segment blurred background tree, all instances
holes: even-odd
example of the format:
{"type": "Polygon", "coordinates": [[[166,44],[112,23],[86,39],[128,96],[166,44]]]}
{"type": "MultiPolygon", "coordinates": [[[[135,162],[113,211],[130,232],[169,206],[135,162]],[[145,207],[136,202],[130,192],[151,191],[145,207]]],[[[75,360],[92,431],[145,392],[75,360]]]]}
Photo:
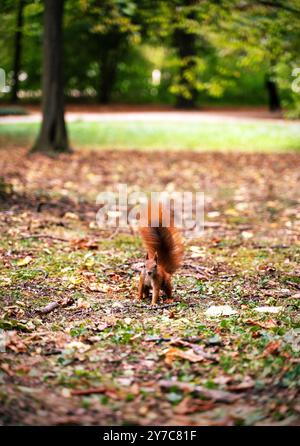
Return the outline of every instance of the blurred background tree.
{"type": "MultiPolygon", "coordinates": [[[[300,116],[300,103],[299,94],[291,90],[293,68],[300,66],[299,46],[300,42],[300,8],[298,0],[242,0],[152,0],[65,0],[64,19],[64,88],[68,101],[79,102],[175,105],[186,108],[213,105],[268,105],[273,112],[283,108],[289,115],[300,116]]],[[[44,0],[2,0],[0,7],[1,17],[0,30],[2,38],[0,42],[0,54],[1,66],[6,72],[10,93],[1,95],[2,100],[29,102],[40,101],[41,95],[43,17],[44,0]]]]}
{"type": "Polygon", "coordinates": [[[42,87],[42,122],[39,134],[31,151],[50,152],[70,152],[67,130],[65,122],[64,97],[63,58],[63,28],[64,0],[45,0],[44,16],[43,49],[43,64],[42,87]]]}

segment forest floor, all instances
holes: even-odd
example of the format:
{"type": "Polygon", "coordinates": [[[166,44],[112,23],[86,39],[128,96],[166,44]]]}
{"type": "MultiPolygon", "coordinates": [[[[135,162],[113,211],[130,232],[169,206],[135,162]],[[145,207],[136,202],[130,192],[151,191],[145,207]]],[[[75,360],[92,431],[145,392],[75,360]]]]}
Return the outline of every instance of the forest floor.
{"type": "Polygon", "coordinates": [[[0,424],[11,425],[79,424],[112,425],[300,425],[299,383],[300,377],[300,265],[300,154],[264,154],[128,151],[80,151],[54,159],[39,155],[27,156],[25,149],[13,146],[1,151],[0,172],[13,189],[12,195],[1,203],[0,224],[0,284],[2,344],[0,367],[0,424]],[[145,253],[138,235],[127,230],[104,230],[96,225],[96,197],[99,192],[112,189],[116,183],[126,183],[129,190],[168,190],[205,191],[205,230],[201,238],[186,238],[184,263],[174,278],[176,303],[161,302],[157,308],[136,302],[138,273],[145,253]],[[225,304],[229,315],[206,312],[214,306],[218,312],[225,304]]]}

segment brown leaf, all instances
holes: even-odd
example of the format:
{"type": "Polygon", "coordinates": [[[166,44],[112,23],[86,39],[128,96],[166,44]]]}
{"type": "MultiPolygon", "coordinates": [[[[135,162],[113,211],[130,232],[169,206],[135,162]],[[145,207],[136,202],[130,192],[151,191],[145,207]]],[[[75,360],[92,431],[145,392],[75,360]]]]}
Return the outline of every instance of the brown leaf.
{"type": "Polygon", "coordinates": [[[94,331],[99,332],[103,331],[107,328],[111,326],[113,324],[111,324],[104,322],[105,323],[100,323],[96,325],[93,329],[94,331]]]}
{"type": "Polygon", "coordinates": [[[255,382],[251,377],[247,376],[246,376],[243,381],[238,384],[233,384],[229,386],[228,387],[229,390],[234,391],[241,391],[249,389],[254,387],[255,383],[255,382]]]}
{"type": "Polygon", "coordinates": [[[203,356],[198,355],[194,353],[192,349],[190,349],[186,351],[181,350],[175,347],[171,347],[164,352],[165,356],[165,362],[169,365],[176,359],[178,358],[185,359],[191,362],[199,362],[204,360],[203,356]]]}
{"type": "Polygon", "coordinates": [[[300,293],[295,293],[297,294],[293,294],[291,297],[291,299],[300,299],[300,293]]]}
{"type": "Polygon", "coordinates": [[[99,292],[106,293],[111,290],[111,287],[106,284],[102,284],[95,282],[88,284],[88,289],[91,291],[95,292],[99,292]]]}
{"type": "Polygon", "coordinates": [[[24,353],[28,350],[25,344],[20,337],[16,331],[8,331],[6,335],[6,341],[5,346],[6,348],[11,350],[16,353],[24,353]]]}
{"type": "Polygon", "coordinates": [[[79,216],[76,214],[72,212],[67,212],[64,214],[64,218],[71,220],[79,220],[79,216]]]}
{"type": "Polygon", "coordinates": [[[191,414],[197,412],[201,412],[213,409],[215,407],[215,403],[212,401],[206,401],[198,399],[196,400],[189,397],[186,398],[185,398],[175,407],[174,411],[175,413],[184,415],[187,414],[191,414]]]}
{"type": "Polygon", "coordinates": [[[205,351],[203,347],[200,345],[191,342],[185,341],[179,338],[175,338],[177,339],[171,340],[170,345],[180,346],[185,347],[190,347],[194,352],[196,354],[206,360],[218,361],[218,355],[205,351]]]}
{"type": "Polygon", "coordinates": [[[18,266],[26,266],[33,261],[33,258],[30,256],[25,256],[27,257],[18,260],[17,263],[18,266]]]}
{"type": "Polygon", "coordinates": [[[250,319],[245,322],[250,325],[257,326],[264,328],[274,328],[278,326],[277,321],[276,321],[273,319],[269,319],[263,322],[261,321],[256,321],[252,319],[250,319]]]}
{"type": "Polygon", "coordinates": [[[65,297],[61,302],[61,306],[64,307],[66,307],[73,304],[74,303],[74,299],[71,297],[65,297]]]}
{"type": "Polygon", "coordinates": [[[217,402],[231,403],[237,400],[239,396],[227,391],[212,389],[208,389],[204,387],[196,385],[189,383],[172,380],[162,380],[158,382],[161,388],[168,389],[176,387],[183,392],[193,393],[203,398],[210,399],[217,402]]]}
{"type": "Polygon", "coordinates": [[[271,341],[266,347],[262,356],[262,357],[266,357],[272,354],[274,355],[279,353],[278,352],[278,351],[281,344],[280,341],[271,341]]]}
{"type": "Polygon", "coordinates": [[[0,369],[2,369],[6,374],[10,376],[14,376],[14,374],[11,370],[8,364],[6,363],[2,363],[4,364],[0,364],[0,369]]]}
{"type": "Polygon", "coordinates": [[[174,310],[170,310],[168,313],[168,315],[169,319],[173,319],[175,317],[176,313],[174,310]]]}
{"type": "Polygon", "coordinates": [[[72,246],[77,249],[98,249],[98,243],[95,241],[94,241],[87,239],[82,238],[80,239],[74,239],[70,241],[71,246],[72,246]]]}

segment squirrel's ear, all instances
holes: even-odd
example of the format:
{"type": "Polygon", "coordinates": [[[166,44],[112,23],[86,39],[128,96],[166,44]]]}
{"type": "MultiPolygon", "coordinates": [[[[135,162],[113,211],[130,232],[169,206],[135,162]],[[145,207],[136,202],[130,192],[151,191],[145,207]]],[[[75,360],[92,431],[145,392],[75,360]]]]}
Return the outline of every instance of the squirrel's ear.
{"type": "Polygon", "coordinates": [[[154,260],[157,264],[158,259],[158,255],[157,252],[155,252],[154,256],[154,260]]]}
{"type": "Polygon", "coordinates": [[[149,258],[148,251],[145,258],[147,261],[149,258]]]}

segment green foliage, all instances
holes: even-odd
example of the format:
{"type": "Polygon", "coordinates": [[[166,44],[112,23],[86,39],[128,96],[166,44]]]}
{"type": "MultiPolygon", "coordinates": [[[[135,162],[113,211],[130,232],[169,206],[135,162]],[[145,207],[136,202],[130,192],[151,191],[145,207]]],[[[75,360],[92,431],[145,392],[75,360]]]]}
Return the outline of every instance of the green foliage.
{"type": "MultiPolygon", "coordinates": [[[[278,86],[282,103],[289,116],[298,117],[300,112],[300,93],[292,91],[293,70],[300,65],[299,53],[300,35],[300,9],[297,1],[276,2],[228,0],[195,2],[191,0],[156,0],[150,1],[124,0],[65,0],[64,35],[65,58],[64,71],[67,95],[74,100],[90,98],[104,102],[147,103],[163,103],[172,104],[181,97],[198,105],[209,103],[228,104],[267,104],[267,93],[265,87],[266,78],[274,80],[278,86]],[[152,85],[151,74],[154,69],[159,69],[162,73],[160,85],[152,85]]],[[[25,0],[24,25],[22,32],[21,75],[20,84],[22,100],[40,98],[40,89],[42,50],[43,4],[41,0],[25,0]]],[[[16,26],[17,2],[7,0],[0,3],[1,16],[0,31],[5,38],[0,39],[0,53],[1,67],[7,72],[7,84],[11,86],[16,26]]],[[[0,97],[7,100],[7,94],[0,93],[0,97]]]]}

